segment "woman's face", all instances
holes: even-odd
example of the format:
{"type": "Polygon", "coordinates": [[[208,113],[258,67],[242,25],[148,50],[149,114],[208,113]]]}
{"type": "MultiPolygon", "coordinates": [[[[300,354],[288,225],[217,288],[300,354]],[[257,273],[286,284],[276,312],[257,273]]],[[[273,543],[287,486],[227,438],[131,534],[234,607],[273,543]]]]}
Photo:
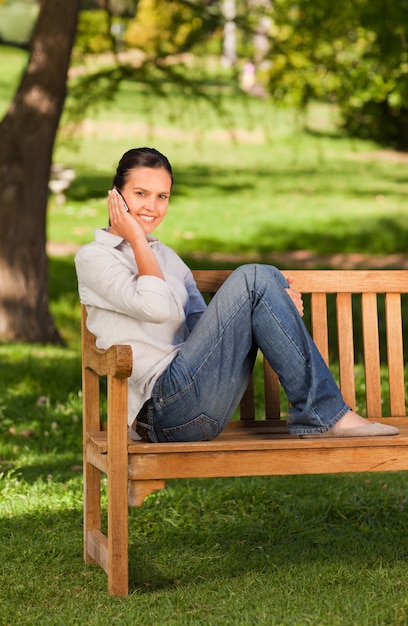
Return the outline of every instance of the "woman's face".
{"type": "Polygon", "coordinates": [[[129,209],[130,214],[141,226],[146,235],[152,233],[163,220],[167,212],[172,183],[170,174],[163,168],[138,167],[130,170],[124,186],[121,190],[123,196],[129,209]]]}

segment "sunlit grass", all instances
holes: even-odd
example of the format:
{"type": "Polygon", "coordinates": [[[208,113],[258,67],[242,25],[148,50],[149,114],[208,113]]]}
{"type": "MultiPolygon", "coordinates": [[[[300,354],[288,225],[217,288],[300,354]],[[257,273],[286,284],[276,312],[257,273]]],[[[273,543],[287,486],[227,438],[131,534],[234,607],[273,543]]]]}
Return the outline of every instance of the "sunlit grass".
{"type": "MultiPolygon", "coordinates": [[[[85,123],[77,143],[71,144],[60,141],[55,160],[75,169],[76,177],[67,193],[67,202],[61,206],[51,197],[48,236],[53,241],[71,241],[83,243],[92,239],[94,227],[106,224],[106,197],[120,156],[131,147],[151,145],[164,152],[173,164],[175,182],[168,216],[157,233],[165,242],[174,247],[185,257],[193,252],[258,255],[263,258],[276,251],[307,250],[322,254],[343,253],[388,254],[406,251],[407,229],[405,215],[405,199],[408,189],[406,162],[366,157],[378,147],[368,142],[354,141],[335,134],[315,134],[301,131],[295,115],[279,110],[266,100],[254,99],[247,106],[244,98],[231,106],[237,142],[206,104],[196,128],[183,129],[183,120],[190,105],[176,107],[172,122],[162,113],[163,103],[158,103],[150,113],[151,121],[147,122],[137,105],[143,98],[136,86],[126,84],[118,97],[115,107],[85,123]],[[130,93],[135,104],[131,119],[128,112],[130,93]]],[[[314,126],[321,119],[323,128],[333,133],[334,128],[321,105],[315,105],[308,116],[314,126]]]]}
{"type": "Polygon", "coordinates": [[[1,65],[0,82],[0,120],[7,109],[16,88],[22,72],[27,62],[27,53],[21,50],[5,46],[0,46],[0,61],[1,65]]]}

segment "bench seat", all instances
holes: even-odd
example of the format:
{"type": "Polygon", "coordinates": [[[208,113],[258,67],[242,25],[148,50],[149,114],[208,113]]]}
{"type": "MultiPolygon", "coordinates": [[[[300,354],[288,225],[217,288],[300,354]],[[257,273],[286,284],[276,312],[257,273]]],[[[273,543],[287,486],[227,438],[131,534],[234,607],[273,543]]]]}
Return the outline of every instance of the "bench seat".
{"type": "MultiPolygon", "coordinates": [[[[408,470],[408,418],[387,418],[379,421],[397,426],[401,434],[397,437],[318,439],[307,439],[290,436],[283,425],[281,433],[273,426],[260,422],[243,425],[239,422],[230,422],[224,431],[214,440],[207,442],[153,444],[128,440],[127,450],[129,457],[129,480],[141,482],[145,480],[165,480],[173,478],[198,478],[267,475],[287,475],[408,470]]],[[[89,434],[89,443],[101,459],[98,463],[101,471],[106,472],[107,435],[103,432],[89,434]]],[[[137,505],[142,503],[132,499],[131,505],[137,505]]]]}

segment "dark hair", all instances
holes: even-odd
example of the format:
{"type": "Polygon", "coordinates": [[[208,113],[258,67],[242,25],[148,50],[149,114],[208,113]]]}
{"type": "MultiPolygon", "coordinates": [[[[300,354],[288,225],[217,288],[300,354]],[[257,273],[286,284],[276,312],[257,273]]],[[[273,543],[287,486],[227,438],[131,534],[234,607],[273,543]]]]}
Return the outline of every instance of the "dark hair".
{"type": "Polygon", "coordinates": [[[115,176],[113,180],[113,186],[118,188],[120,190],[124,188],[130,170],[141,167],[148,168],[153,168],[157,169],[162,168],[168,172],[171,178],[171,182],[173,185],[173,177],[171,165],[167,158],[154,148],[142,147],[140,148],[134,148],[124,153],[119,162],[115,176]]]}

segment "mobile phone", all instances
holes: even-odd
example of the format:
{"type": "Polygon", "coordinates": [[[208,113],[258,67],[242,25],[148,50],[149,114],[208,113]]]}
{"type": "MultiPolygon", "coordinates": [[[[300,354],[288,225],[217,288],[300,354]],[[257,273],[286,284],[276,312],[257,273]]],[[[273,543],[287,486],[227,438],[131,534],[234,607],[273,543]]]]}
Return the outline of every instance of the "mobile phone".
{"type": "Polygon", "coordinates": [[[114,186],[114,190],[121,198],[125,207],[126,211],[129,212],[129,208],[121,192],[115,187],[114,186]]]}

